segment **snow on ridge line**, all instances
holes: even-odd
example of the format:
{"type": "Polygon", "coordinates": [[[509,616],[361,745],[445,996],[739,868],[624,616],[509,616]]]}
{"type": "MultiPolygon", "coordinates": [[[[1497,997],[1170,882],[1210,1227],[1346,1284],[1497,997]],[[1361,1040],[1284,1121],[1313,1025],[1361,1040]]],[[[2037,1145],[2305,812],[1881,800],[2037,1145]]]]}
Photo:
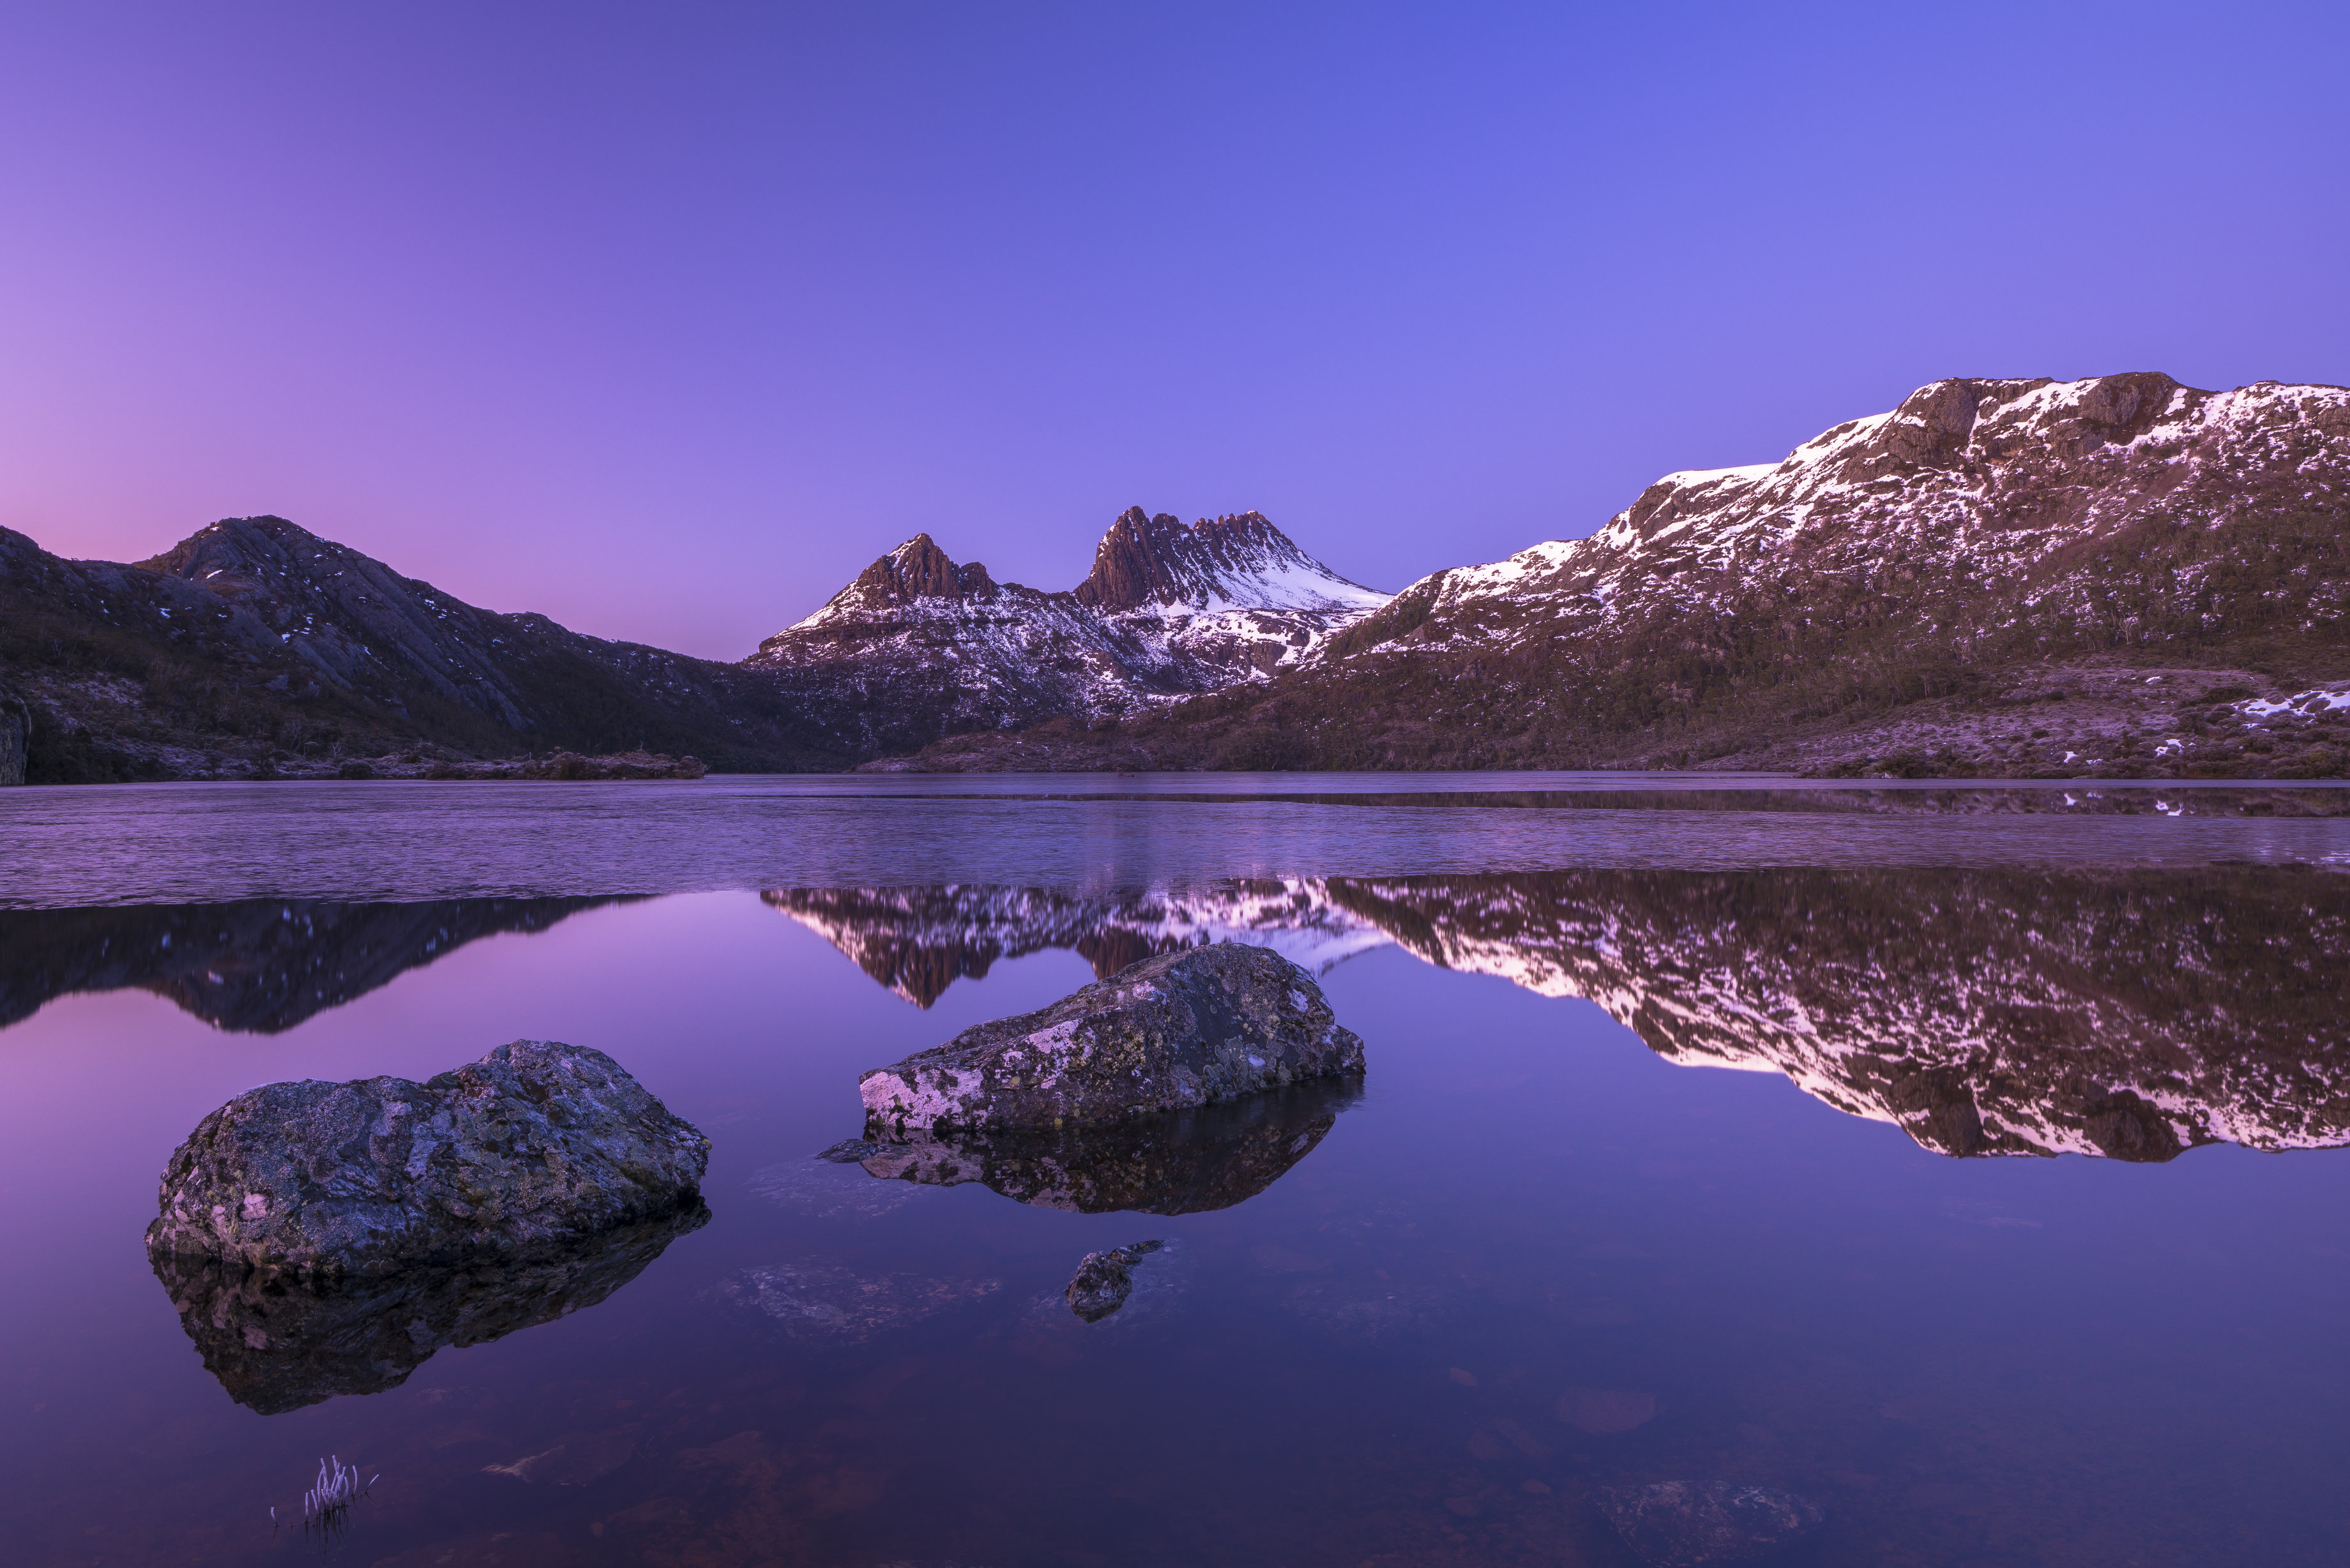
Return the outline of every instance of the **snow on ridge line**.
{"type": "MultiPolygon", "coordinates": [[[[1545,540],[1498,561],[1458,566],[1423,577],[1405,592],[1441,578],[1440,595],[1451,601],[1517,589],[1531,578],[1554,576],[1585,552],[1628,552],[1670,538],[1678,553],[1692,542],[1703,553],[1765,520],[1734,514],[1744,504],[1769,504],[1783,514],[1783,524],[1801,529],[1817,502],[1857,488],[1826,465],[1875,440],[1891,424],[1922,428],[1922,421],[1900,410],[1948,379],[1918,387],[1894,410],[1841,422],[1801,443],[1780,462],[1674,472],[1662,476],[1641,493],[1664,486],[1701,506],[1731,510],[1677,518],[1649,535],[1630,522],[1638,503],[1619,512],[1585,538],[1545,540]]],[[[2280,402],[2304,415],[2314,406],[2350,405],[2350,388],[2316,383],[2261,382],[2214,393],[2173,381],[2153,424],[2130,440],[2130,446],[2158,445],[2207,431],[2226,433],[2270,417],[2280,402]]],[[[2002,426],[2037,428],[2061,413],[2075,412],[2109,377],[2043,382],[2005,393],[1991,389],[2022,386],[2024,378],[1967,378],[1986,389],[1972,425],[1979,432],[2002,426]]],[[[1608,585],[1601,584],[1595,597],[1607,598],[1608,585]]]]}

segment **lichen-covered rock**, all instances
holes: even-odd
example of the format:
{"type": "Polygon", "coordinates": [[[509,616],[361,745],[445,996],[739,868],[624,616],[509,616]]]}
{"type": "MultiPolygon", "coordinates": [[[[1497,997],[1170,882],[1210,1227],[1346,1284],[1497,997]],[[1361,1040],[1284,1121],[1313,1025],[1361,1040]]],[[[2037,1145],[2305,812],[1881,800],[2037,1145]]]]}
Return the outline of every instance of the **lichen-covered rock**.
{"type": "Polygon", "coordinates": [[[1224,943],[1159,956],[1088,986],[1039,1012],[977,1025],[946,1044],[864,1075],[860,1083],[870,1137],[893,1137],[932,1127],[986,1127],[1106,1122],[1191,1106],[1318,1077],[1362,1072],[1363,1043],[1338,1024],[1311,974],[1267,949],[1224,943]]]}
{"type": "Polygon", "coordinates": [[[1643,1487],[1602,1489],[1596,1495],[1596,1505],[1637,1554],[1658,1568],[1699,1568],[1702,1565],[1748,1561],[1773,1553],[1822,1521],[1823,1511],[1810,1501],[1773,1489],[1742,1484],[1669,1481],[1643,1487]]]}
{"type": "Polygon", "coordinates": [[[1260,1194],[1314,1149],[1361,1092],[1354,1078],[1322,1079],[1201,1107],[1105,1124],[933,1129],[910,1134],[903,1140],[838,1145],[816,1159],[853,1158],[867,1174],[896,1185],[948,1186],[976,1182],[1024,1204],[1075,1212],[1139,1211],[1174,1216],[1225,1209],[1260,1194]]]}
{"type": "Polygon", "coordinates": [[[1125,1304],[1133,1289],[1132,1267],[1144,1257],[1161,1249],[1163,1241],[1149,1240],[1115,1249],[1088,1253],[1082,1261],[1064,1294],[1072,1313],[1087,1323],[1097,1323],[1115,1313],[1125,1304]]]}
{"type": "Polygon", "coordinates": [[[314,1080],[271,1085],[244,1094],[206,1116],[172,1158],[161,1179],[161,1213],[147,1232],[151,1253],[208,1258],[307,1279],[371,1274],[577,1241],[626,1223],[673,1212],[697,1196],[711,1145],[601,1052],[552,1042],[517,1041],[422,1084],[390,1076],[338,1084],[314,1080]]]}

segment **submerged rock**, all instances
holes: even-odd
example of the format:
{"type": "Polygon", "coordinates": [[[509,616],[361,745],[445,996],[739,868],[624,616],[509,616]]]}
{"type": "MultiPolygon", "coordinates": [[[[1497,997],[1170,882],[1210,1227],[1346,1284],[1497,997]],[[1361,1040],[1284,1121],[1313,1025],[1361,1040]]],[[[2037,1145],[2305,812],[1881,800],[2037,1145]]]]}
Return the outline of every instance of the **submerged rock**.
{"type": "Polygon", "coordinates": [[[151,1260],[207,1369],[236,1402],[266,1416],[293,1410],[338,1395],[370,1394],[396,1386],[441,1348],[481,1344],[596,1304],[632,1280],[677,1238],[708,1222],[709,1210],[697,1199],[668,1215],[619,1227],[582,1241],[461,1264],[419,1266],[387,1274],[331,1276],[307,1281],[213,1258],[159,1251],[151,1260]]]}
{"type": "Polygon", "coordinates": [[[1596,1497],[1598,1508],[1638,1556],[1658,1568],[1697,1568],[1700,1565],[1747,1561],[1767,1555],[1817,1525],[1824,1516],[1818,1505],[1791,1493],[1757,1486],[1671,1481],[1644,1487],[1602,1489],[1596,1497]]]}
{"type": "Polygon", "coordinates": [[[743,1270],[716,1288],[712,1296],[723,1306],[771,1319],[790,1339],[858,1344],[879,1333],[907,1326],[946,1311],[979,1301],[1001,1288],[995,1279],[949,1281],[901,1273],[863,1274],[831,1264],[799,1262],[743,1270]]]}
{"type": "Polygon", "coordinates": [[[1087,1323],[1097,1323],[1123,1307],[1133,1289],[1132,1265],[1165,1245],[1160,1240],[1148,1240],[1113,1250],[1087,1253],[1064,1293],[1071,1312],[1087,1323]]]}
{"type": "Polygon", "coordinates": [[[1363,1043],[1337,1023],[1311,974],[1269,950],[1224,942],[1149,959],[1038,1012],[977,1025],[948,1043],[862,1076],[868,1137],[887,1139],[933,1127],[990,1128],[1108,1122],[1193,1106],[1306,1080],[1363,1072],[1363,1043]]]}
{"type": "Polygon", "coordinates": [[[695,1206],[711,1145],[601,1052],[551,1042],[516,1041],[421,1084],[390,1076],[338,1084],[316,1080],[275,1084],[245,1093],[207,1116],[171,1158],[161,1181],[161,1213],[146,1233],[151,1255],[201,1259],[312,1281],[379,1274],[578,1244],[614,1228],[695,1206]]]}
{"type": "Polygon", "coordinates": [[[506,1476],[530,1484],[576,1487],[587,1485],[614,1471],[636,1455],[640,1427],[632,1425],[600,1432],[567,1432],[550,1448],[502,1465],[484,1466],[482,1473],[506,1476]]]}
{"type": "Polygon", "coordinates": [[[931,1130],[899,1141],[870,1144],[861,1168],[872,1177],[939,1187],[976,1181],[1020,1202],[1073,1212],[1137,1211],[1172,1216],[1228,1208],[1263,1191],[1311,1151],[1360,1092],[1355,1080],[1343,1078],[1319,1081],[1181,1112],[1091,1126],[931,1130]]]}
{"type": "Polygon", "coordinates": [[[816,1156],[778,1162],[754,1171],[744,1184],[752,1193],[780,1208],[822,1219],[850,1221],[870,1221],[925,1195],[920,1187],[873,1181],[853,1159],[844,1158],[829,1149],[816,1156]]]}
{"type": "Polygon", "coordinates": [[[1332,1342],[1353,1350],[1383,1346],[1399,1338],[1430,1334],[1455,1317],[1461,1304],[1458,1292],[1440,1282],[1410,1278],[1383,1279],[1375,1274],[1332,1279],[1308,1278],[1287,1291],[1282,1305],[1332,1342]]]}

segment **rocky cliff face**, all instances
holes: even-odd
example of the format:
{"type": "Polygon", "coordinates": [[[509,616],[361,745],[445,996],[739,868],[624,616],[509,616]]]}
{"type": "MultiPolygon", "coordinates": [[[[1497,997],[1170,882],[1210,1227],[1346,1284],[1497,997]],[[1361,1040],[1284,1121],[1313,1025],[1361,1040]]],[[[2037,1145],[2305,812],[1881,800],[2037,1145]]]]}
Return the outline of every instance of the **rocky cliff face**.
{"type": "Polygon", "coordinates": [[[30,712],[25,703],[5,686],[0,686],[0,786],[21,784],[26,782],[31,720],[30,712]]]}
{"type": "Polygon", "coordinates": [[[769,892],[768,901],[824,931],[878,979],[926,1003],[909,976],[939,983],[972,956],[1088,945],[1098,974],[1116,974],[1119,959],[1235,932],[1324,971],[1350,954],[1392,942],[1445,968],[1498,976],[1542,994],[1593,1001],[1677,1063],[1776,1070],[1837,1109],[1898,1125],[1926,1147],[1954,1156],[2072,1153],[2153,1161],[2214,1141],[2272,1149],[2350,1144],[2350,1031],[2340,1014],[2334,978],[2350,960],[2350,881],[2331,871],[2214,868],[2196,871],[1626,871],[1237,884],[1092,899],[1018,888],[889,889],[858,895],[769,892]]]}
{"type": "Polygon", "coordinates": [[[924,533],[879,559],[812,616],[765,641],[745,665],[768,676],[799,711],[824,716],[837,748],[866,756],[911,751],[950,733],[1009,731],[1051,719],[1097,722],[1189,694],[1260,680],[1298,662],[1329,635],[1386,604],[1388,597],[1336,577],[1254,512],[1187,524],[1133,508],[1119,517],[1097,546],[1093,570],[1074,592],[1051,593],[994,581],[980,564],[956,564],[924,533]]]}
{"type": "Polygon", "coordinates": [[[30,773],[35,782],[241,774],[258,763],[346,752],[362,756],[432,745],[479,756],[560,750],[602,753],[647,746],[736,768],[842,765],[767,683],[730,666],[575,634],[542,616],[484,611],[277,517],[221,520],[166,553],[137,565],[66,561],[0,529],[0,661],[34,709],[30,773]]]}
{"type": "Polygon", "coordinates": [[[2350,389],[2266,383],[2214,394],[2153,373],[2073,381],[1951,379],[1925,386],[1891,411],[1837,425],[1773,464],[1668,474],[1589,538],[1537,545],[1503,562],[1437,572],[1322,643],[1271,684],[1191,702],[1091,742],[1094,751],[1135,747],[1160,765],[1386,766],[1766,764],[1866,774],[2124,774],[2313,776],[2340,772],[2350,752],[2350,389]]]}

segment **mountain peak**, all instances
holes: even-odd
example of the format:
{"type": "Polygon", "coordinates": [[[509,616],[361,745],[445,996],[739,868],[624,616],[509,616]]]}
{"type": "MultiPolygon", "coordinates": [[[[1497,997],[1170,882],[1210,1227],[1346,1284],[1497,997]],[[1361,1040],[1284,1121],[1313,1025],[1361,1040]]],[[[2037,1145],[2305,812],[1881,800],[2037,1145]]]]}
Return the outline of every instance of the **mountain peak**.
{"type": "Polygon", "coordinates": [[[163,553],[134,564],[142,568],[192,580],[203,580],[227,571],[242,576],[264,566],[282,570],[306,560],[357,554],[286,519],[267,514],[255,516],[223,518],[203,527],[163,553]]]}
{"type": "Polygon", "coordinates": [[[1110,615],[1156,606],[1198,608],[1370,609],[1385,603],[1388,597],[1344,579],[1310,556],[1261,514],[1253,510],[1184,524],[1171,514],[1149,514],[1138,505],[1121,514],[1098,543],[1092,572],[1074,591],[1080,603],[1110,615]]]}
{"type": "Polygon", "coordinates": [[[997,588],[983,565],[976,562],[958,565],[925,533],[920,533],[873,562],[826,607],[851,604],[873,609],[910,605],[921,598],[991,597],[997,588]]]}

